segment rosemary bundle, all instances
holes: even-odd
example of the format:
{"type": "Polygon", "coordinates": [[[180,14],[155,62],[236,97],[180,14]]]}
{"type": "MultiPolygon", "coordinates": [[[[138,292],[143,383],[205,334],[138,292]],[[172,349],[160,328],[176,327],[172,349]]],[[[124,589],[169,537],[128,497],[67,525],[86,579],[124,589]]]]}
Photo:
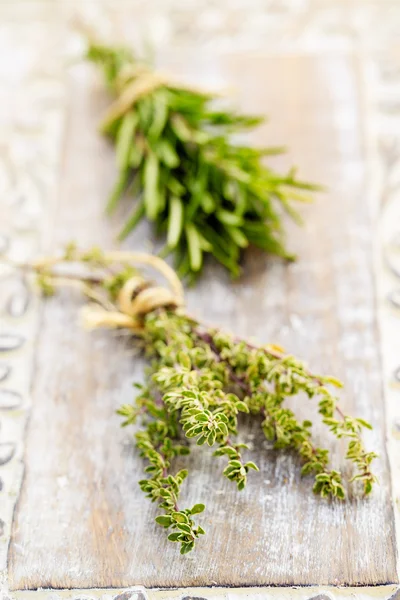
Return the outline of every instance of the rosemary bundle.
{"type": "Polygon", "coordinates": [[[298,180],[294,167],[282,175],[264,163],[265,157],[282,152],[282,148],[254,148],[245,144],[233,143],[233,139],[262,122],[263,118],[239,114],[218,105],[216,95],[191,88],[155,71],[147,64],[139,60],[125,47],[115,48],[91,44],[87,57],[102,68],[109,88],[116,97],[101,125],[101,130],[110,136],[116,147],[116,159],[119,176],[109,200],[108,211],[112,212],[122,196],[128,191],[135,199],[134,207],[120,234],[121,239],[125,238],[144,217],[153,222],[157,232],[166,234],[166,243],[161,256],[174,253],[176,269],[180,276],[193,280],[202,269],[204,255],[211,254],[236,278],[240,273],[239,262],[243,249],[252,244],[268,252],[288,258],[294,258],[286,249],[281,219],[283,211],[299,222],[299,216],[293,207],[293,201],[309,201],[308,195],[303,193],[318,187],[298,180]]]}
{"type": "Polygon", "coordinates": [[[104,253],[97,249],[84,253],[80,253],[71,245],[60,259],[41,261],[27,267],[36,271],[39,283],[45,294],[51,294],[58,284],[79,283],[91,302],[85,309],[86,322],[91,327],[122,327],[129,330],[149,361],[145,384],[136,384],[137,395],[133,404],[124,405],[118,410],[125,426],[137,423],[141,426],[136,434],[136,445],[147,464],[145,471],[147,476],[138,483],[146,496],[158,504],[163,513],[156,517],[156,522],[169,531],[168,539],[179,544],[182,555],[193,549],[196,540],[205,530],[195,522],[194,516],[204,510],[204,504],[198,503],[187,509],[179,505],[180,488],[188,474],[187,470],[174,471],[173,463],[176,456],[189,454],[191,443],[215,448],[214,456],[224,458],[223,474],[242,491],[250,471],[258,471],[257,465],[248,458],[250,447],[237,441],[241,413],[250,414],[257,420],[266,439],[273,442],[277,450],[290,450],[298,455],[302,474],[313,478],[313,491],[323,497],[345,498],[345,486],[340,472],[331,468],[329,450],[316,446],[312,440],[312,421],[301,421],[287,405],[287,399],[299,394],[318,399],[319,416],[336,439],[347,439],[346,459],[352,463],[354,472],[350,482],[361,482],[365,494],[369,494],[376,479],[371,470],[371,463],[377,454],[365,450],[361,436],[362,428],[372,428],[365,420],[345,415],[333,390],[342,386],[336,379],[312,374],[303,362],[274,345],[256,346],[216,328],[207,326],[187,314],[183,308],[183,290],[175,272],[159,258],[151,255],[120,252],[104,253]],[[152,266],[164,275],[169,284],[168,288],[156,285],[132,267],[132,263],[152,266]],[[57,264],[64,261],[85,263],[87,270],[86,274],[64,276],[57,272],[57,264]]]}

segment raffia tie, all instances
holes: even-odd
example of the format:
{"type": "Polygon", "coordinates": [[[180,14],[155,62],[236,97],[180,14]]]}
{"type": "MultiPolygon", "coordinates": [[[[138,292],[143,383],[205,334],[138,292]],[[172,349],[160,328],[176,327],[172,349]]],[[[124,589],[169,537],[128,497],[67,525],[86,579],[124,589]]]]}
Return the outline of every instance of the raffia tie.
{"type": "Polygon", "coordinates": [[[215,97],[222,94],[215,91],[211,91],[180,81],[175,77],[170,74],[151,70],[148,66],[141,63],[130,65],[126,65],[118,75],[115,83],[115,87],[119,95],[106,112],[101,123],[100,129],[106,131],[111,124],[117,119],[121,117],[127,112],[142,98],[150,94],[158,88],[165,86],[172,88],[184,90],[212,97],[215,97]]]}
{"type": "Polygon", "coordinates": [[[141,275],[135,275],[128,279],[122,287],[117,298],[117,310],[109,310],[102,305],[92,303],[84,307],[83,311],[84,323],[87,328],[108,327],[122,327],[130,329],[135,333],[143,332],[145,315],[159,308],[181,308],[184,304],[184,295],[182,285],[174,270],[158,257],[143,253],[135,253],[118,251],[105,254],[106,259],[112,262],[119,262],[146,265],[151,267],[163,275],[168,283],[168,287],[153,285],[141,275]]]}

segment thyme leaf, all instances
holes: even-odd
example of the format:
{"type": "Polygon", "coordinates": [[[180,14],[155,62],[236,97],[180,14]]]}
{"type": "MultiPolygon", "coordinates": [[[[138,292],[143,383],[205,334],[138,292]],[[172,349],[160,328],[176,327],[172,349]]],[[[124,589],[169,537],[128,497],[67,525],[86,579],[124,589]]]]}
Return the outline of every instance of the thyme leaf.
{"type": "Polygon", "coordinates": [[[141,489],[164,512],[155,518],[158,524],[169,531],[168,540],[179,543],[182,554],[190,552],[205,530],[195,522],[194,516],[203,512],[205,506],[200,502],[189,508],[182,508],[179,503],[180,488],[188,475],[187,469],[174,471],[174,458],[188,454],[193,443],[214,448],[214,455],[228,460],[221,474],[242,490],[246,485],[248,476],[259,470],[257,465],[246,457],[251,448],[237,440],[242,414],[247,414],[258,421],[262,432],[278,451],[290,450],[298,455],[302,474],[313,479],[312,488],[317,495],[345,500],[345,484],[341,472],[332,467],[328,449],[318,446],[312,438],[312,421],[301,421],[287,404],[289,399],[300,394],[306,398],[318,400],[318,413],[328,430],[335,438],[349,440],[345,458],[353,465],[353,473],[347,485],[362,486],[365,495],[370,494],[377,479],[370,467],[377,454],[366,450],[362,437],[363,430],[372,428],[366,420],[347,415],[340,404],[336,393],[342,384],[334,378],[317,375],[309,371],[304,362],[273,345],[257,346],[214,327],[208,327],[185,313],[181,306],[182,289],[175,273],[159,258],[141,254],[119,252],[105,253],[97,248],[83,254],[70,244],[61,260],[47,260],[22,267],[36,271],[38,283],[46,296],[74,278],[74,274],[60,278],[55,269],[58,262],[82,262],[90,272],[75,276],[90,299],[100,304],[99,313],[92,314],[92,325],[129,328],[150,363],[144,384],[134,384],[138,392],[133,403],[124,405],[117,411],[123,418],[122,426],[140,425],[136,435],[136,446],[147,463],[145,470],[147,477],[139,482],[141,489]],[[132,267],[132,261],[156,267],[169,281],[171,291],[151,283],[132,267]]]}

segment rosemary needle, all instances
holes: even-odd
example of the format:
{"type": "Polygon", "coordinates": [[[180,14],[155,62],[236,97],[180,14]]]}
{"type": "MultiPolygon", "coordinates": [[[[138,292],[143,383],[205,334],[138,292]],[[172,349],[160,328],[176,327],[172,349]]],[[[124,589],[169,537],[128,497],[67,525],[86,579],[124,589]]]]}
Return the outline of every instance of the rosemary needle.
{"type": "Polygon", "coordinates": [[[299,222],[299,216],[293,204],[310,200],[309,192],[320,188],[298,179],[294,168],[285,173],[279,173],[266,163],[269,157],[282,152],[283,148],[255,148],[232,141],[262,122],[262,118],[244,115],[216,105],[216,95],[185,86],[157,73],[148,65],[136,59],[129,49],[91,44],[88,50],[87,57],[101,67],[114,98],[101,128],[115,143],[118,178],[108,202],[108,212],[112,212],[121,198],[126,195],[133,176],[138,182],[139,192],[134,192],[132,213],[122,228],[119,238],[124,240],[144,217],[154,223],[156,231],[166,233],[166,247],[163,254],[174,253],[176,269],[182,277],[188,276],[192,281],[202,271],[205,256],[209,254],[226,267],[234,278],[240,275],[240,258],[244,249],[251,244],[269,252],[292,260],[293,256],[286,248],[282,220],[283,212],[299,222]]]}

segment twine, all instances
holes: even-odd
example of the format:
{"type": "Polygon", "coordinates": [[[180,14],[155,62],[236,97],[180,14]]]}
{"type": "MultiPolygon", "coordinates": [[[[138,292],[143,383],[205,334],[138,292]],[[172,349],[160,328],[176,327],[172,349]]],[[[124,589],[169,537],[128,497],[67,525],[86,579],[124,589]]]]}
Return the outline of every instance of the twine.
{"type": "MultiPolygon", "coordinates": [[[[83,321],[86,328],[109,327],[113,328],[124,327],[129,329],[133,332],[139,334],[144,331],[144,317],[149,313],[159,308],[181,308],[184,304],[184,294],[183,287],[176,273],[163,259],[150,254],[125,251],[110,251],[103,254],[106,264],[118,263],[148,266],[160,273],[167,282],[168,287],[156,285],[139,274],[135,274],[126,281],[117,295],[116,306],[104,302],[87,282],[80,282],[86,295],[94,301],[85,306],[82,311],[83,321]]],[[[65,261],[58,258],[47,258],[35,262],[32,266],[38,273],[65,261]]],[[[62,285],[74,285],[78,284],[79,276],[74,280],[52,274],[52,279],[62,285]]]]}
{"type": "MultiPolygon", "coordinates": [[[[124,115],[127,111],[131,109],[138,100],[156,90],[157,88],[165,86],[171,88],[184,90],[210,97],[216,97],[226,95],[227,92],[210,90],[183,82],[168,72],[164,73],[156,71],[144,62],[136,61],[135,63],[124,65],[116,77],[115,88],[119,95],[106,112],[99,128],[103,131],[107,131],[108,127],[118,118],[124,115]]],[[[73,19],[73,26],[77,30],[85,37],[89,44],[97,44],[102,45],[102,41],[95,30],[92,25],[75,15],[73,19]]]]}
{"type": "Polygon", "coordinates": [[[117,119],[125,114],[138,100],[154,91],[158,88],[166,84],[165,78],[159,74],[154,72],[148,72],[144,71],[133,80],[128,83],[115,101],[114,101],[106,112],[100,126],[101,131],[106,131],[111,124],[117,119]]]}
{"type": "Polygon", "coordinates": [[[149,266],[160,273],[166,280],[168,287],[154,285],[140,275],[134,275],[125,282],[118,294],[116,302],[118,310],[114,311],[107,310],[97,304],[90,304],[83,308],[84,325],[88,328],[107,327],[124,327],[129,329],[134,333],[140,334],[144,329],[144,317],[149,313],[159,308],[178,308],[184,305],[184,294],[182,285],[174,270],[162,259],[150,254],[125,251],[114,251],[103,254],[108,262],[119,262],[149,266]]]}
{"type": "Polygon", "coordinates": [[[224,95],[222,92],[210,91],[202,87],[198,87],[179,80],[169,73],[165,73],[153,70],[143,63],[139,63],[124,66],[116,78],[115,87],[119,95],[106,112],[100,126],[100,131],[107,131],[109,127],[113,124],[115,120],[121,117],[135,105],[137,101],[161,87],[166,87],[190,92],[213,98],[224,95]]]}

